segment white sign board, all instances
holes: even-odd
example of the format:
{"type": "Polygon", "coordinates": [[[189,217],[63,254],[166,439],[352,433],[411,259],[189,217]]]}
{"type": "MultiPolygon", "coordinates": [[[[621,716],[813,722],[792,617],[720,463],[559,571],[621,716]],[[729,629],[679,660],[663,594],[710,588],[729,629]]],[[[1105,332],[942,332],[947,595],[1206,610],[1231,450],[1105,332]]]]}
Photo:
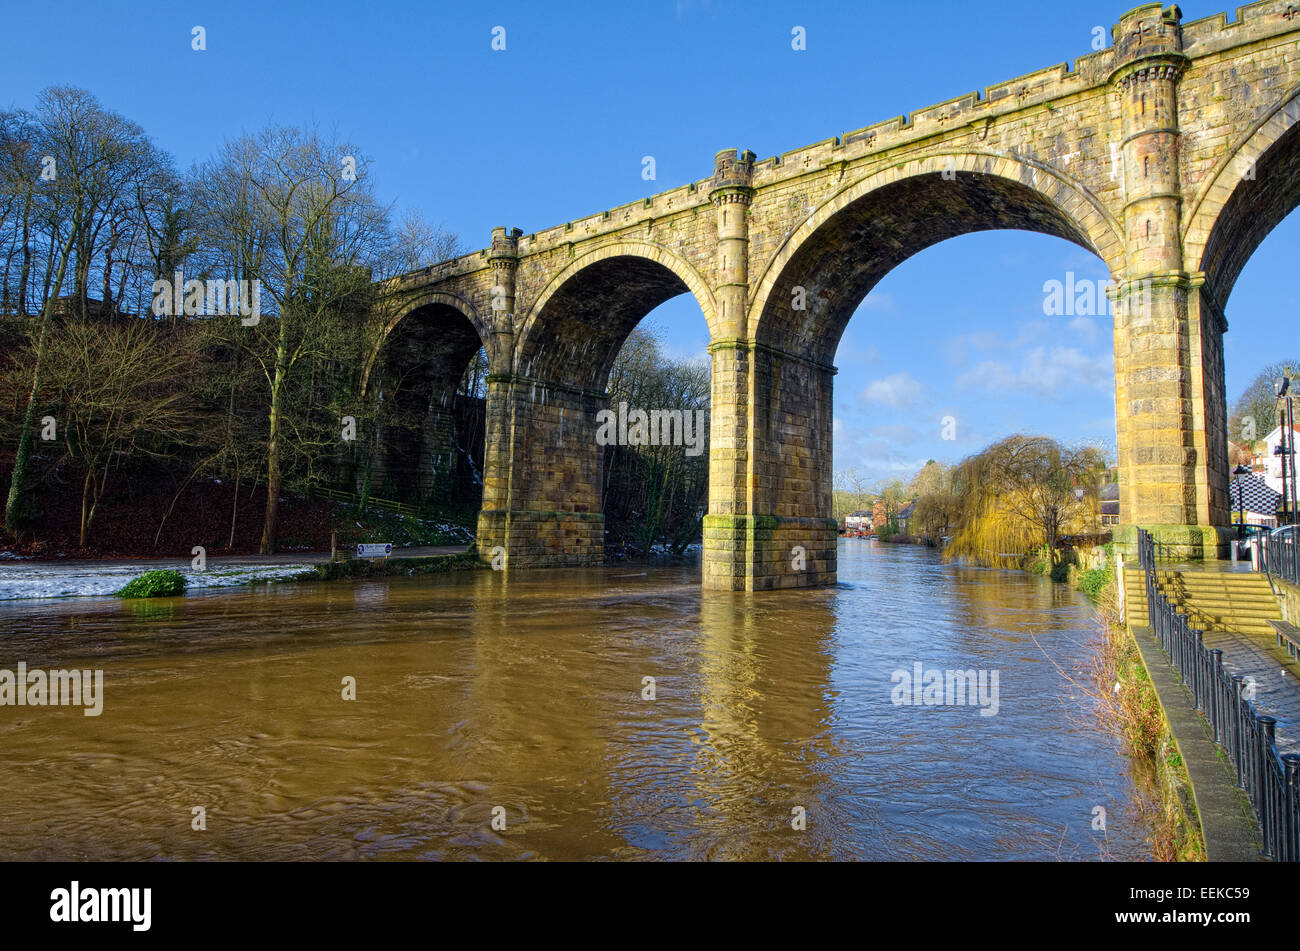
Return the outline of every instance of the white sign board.
{"type": "Polygon", "coordinates": [[[363,558],[390,557],[392,553],[392,543],[378,543],[374,544],[357,544],[357,558],[363,558]]]}

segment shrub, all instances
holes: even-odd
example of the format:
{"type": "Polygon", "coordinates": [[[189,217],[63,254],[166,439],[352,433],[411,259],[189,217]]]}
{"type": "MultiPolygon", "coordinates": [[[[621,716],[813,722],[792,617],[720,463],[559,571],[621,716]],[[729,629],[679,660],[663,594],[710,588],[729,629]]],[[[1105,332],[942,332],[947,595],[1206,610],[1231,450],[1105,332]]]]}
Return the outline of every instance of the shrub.
{"type": "Polygon", "coordinates": [[[1070,572],[1077,564],[1075,553],[1069,549],[1053,551],[1044,546],[1027,556],[1024,566],[1026,571],[1048,577],[1055,583],[1068,583],[1070,579],[1070,572]]]}
{"type": "Polygon", "coordinates": [[[1030,573],[1046,576],[1050,575],[1053,565],[1053,559],[1049,550],[1044,547],[1036,550],[1028,555],[1024,563],[1024,569],[1030,573]]]}
{"type": "Polygon", "coordinates": [[[187,583],[185,578],[180,572],[173,570],[154,570],[141,575],[131,580],[118,592],[118,596],[124,598],[147,598],[176,596],[184,593],[187,583]]]}
{"type": "Polygon", "coordinates": [[[1109,584],[1112,574],[1111,570],[1105,565],[1081,572],[1078,586],[1081,591],[1093,598],[1097,598],[1102,590],[1109,584]]]}

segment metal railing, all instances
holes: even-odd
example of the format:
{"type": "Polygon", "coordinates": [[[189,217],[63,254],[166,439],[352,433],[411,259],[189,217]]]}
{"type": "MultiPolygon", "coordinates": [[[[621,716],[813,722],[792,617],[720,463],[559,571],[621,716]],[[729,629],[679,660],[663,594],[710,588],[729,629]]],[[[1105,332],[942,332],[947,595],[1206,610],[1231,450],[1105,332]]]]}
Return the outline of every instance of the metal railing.
{"type": "MultiPolygon", "coordinates": [[[[372,497],[365,499],[365,505],[384,509],[413,517],[420,517],[420,509],[413,505],[372,497]]],[[[311,489],[311,494],[322,498],[359,505],[362,501],[360,495],[324,486],[314,485],[311,489]]]]}
{"type": "Polygon", "coordinates": [[[1295,531],[1279,536],[1268,534],[1260,534],[1257,538],[1260,548],[1260,568],[1269,575],[1270,581],[1277,577],[1294,585],[1300,585],[1300,542],[1295,531]]]}
{"type": "Polygon", "coordinates": [[[1154,540],[1148,532],[1138,529],[1138,561],[1145,574],[1148,615],[1153,631],[1195,698],[1195,706],[1209,722],[1216,742],[1223,748],[1236,770],[1238,787],[1247,793],[1259,820],[1263,841],[1263,855],[1277,861],[1300,861],[1300,754],[1280,755],[1276,740],[1276,719],[1259,713],[1246,694],[1251,685],[1243,677],[1230,674],[1222,664],[1222,650],[1205,648],[1202,631],[1191,627],[1187,618],[1159,591],[1154,540]]]}

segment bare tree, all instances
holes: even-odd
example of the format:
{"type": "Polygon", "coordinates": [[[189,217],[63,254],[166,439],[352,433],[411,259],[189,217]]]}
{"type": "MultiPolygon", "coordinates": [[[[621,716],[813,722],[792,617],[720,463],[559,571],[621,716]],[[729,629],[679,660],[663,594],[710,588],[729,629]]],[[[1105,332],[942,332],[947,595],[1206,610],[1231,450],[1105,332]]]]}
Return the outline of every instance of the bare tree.
{"type": "Polygon", "coordinates": [[[1230,414],[1228,438],[1247,446],[1266,437],[1279,423],[1277,408],[1276,383],[1283,374],[1295,378],[1294,374],[1300,374],[1300,360],[1277,362],[1266,366],[1245,389],[1234,405],[1230,414]]]}
{"type": "Polygon", "coordinates": [[[409,209],[401,216],[392,232],[389,249],[385,256],[385,266],[394,273],[403,274],[454,258],[465,252],[457,235],[447,231],[440,225],[431,225],[418,210],[409,209]]]}
{"type": "Polygon", "coordinates": [[[260,550],[265,554],[276,551],[279,505],[286,459],[296,450],[322,450],[326,441],[320,428],[302,425],[306,419],[290,410],[310,405],[330,383],[321,370],[334,362],[360,366],[356,349],[367,339],[362,326],[369,311],[372,269],[388,246],[387,213],[370,191],[365,159],[353,145],[322,139],[315,131],[274,127],[230,143],[202,169],[197,190],[207,238],[234,279],[259,280],[262,298],[275,312],[262,314],[254,326],[229,318],[220,325],[227,340],[243,349],[260,367],[265,382],[267,499],[260,550]]]}
{"type": "Polygon", "coordinates": [[[62,323],[49,334],[46,357],[47,402],[54,408],[62,443],[83,477],[79,544],[85,548],[96,511],[115,465],[131,454],[167,455],[184,439],[190,418],[183,401],[190,360],[183,346],[167,336],[165,329],[150,322],[135,320],[94,324],[74,319],[62,323]]]}
{"type": "MultiPolygon", "coordinates": [[[[97,139],[84,130],[98,127],[97,105],[86,97],[50,90],[42,95],[36,139],[43,196],[37,216],[40,222],[33,230],[42,234],[28,236],[29,240],[43,241],[45,268],[38,322],[33,332],[36,341],[31,356],[31,382],[5,509],[5,527],[17,538],[25,531],[30,515],[24,503],[45,352],[52,316],[53,302],[63,284],[71,257],[81,238],[78,229],[83,218],[77,207],[84,202],[84,181],[105,158],[96,150],[97,139]]],[[[26,311],[25,296],[21,308],[26,311]]]]}
{"type": "MultiPolygon", "coordinates": [[[[707,445],[696,455],[688,455],[684,445],[605,446],[604,508],[617,537],[630,538],[644,553],[661,540],[678,553],[700,536],[701,513],[707,502],[707,445]]],[[[710,369],[703,363],[670,360],[662,351],[653,327],[639,327],[630,334],[612,365],[608,386],[610,408],[626,402],[630,408],[680,410],[683,415],[710,408],[710,369]]]]}
{"type": "Polygon", "coordinates": [[[52,87],[41,92],[35,114],[12,113],[0,120],[0,176],[6,197],[0,200],[0,233],[7,234],[5,301],[14,300],[13,310],[24,316],[33,310],[39,315],[28,331],[35,343],[28,354],[31,383],[5,510],[5,526],[17,536],[24,531],[29,514],[25,501],[38,396],[42,389],[43,360],[56,303],[71,276],[71,304],[57,308],[63,316],[74,313],[86,320],[92,276],[98,280],[108,312],[115,313],[136,270],[130,263],[139,242],[135,204],[136,182],[169,167],[170,160],[154,147],[137,124],[103,108],[89,92],[71,87],[52,87]],[[14,259],[19,260],[16,283],[12,283],[14,259]]]}

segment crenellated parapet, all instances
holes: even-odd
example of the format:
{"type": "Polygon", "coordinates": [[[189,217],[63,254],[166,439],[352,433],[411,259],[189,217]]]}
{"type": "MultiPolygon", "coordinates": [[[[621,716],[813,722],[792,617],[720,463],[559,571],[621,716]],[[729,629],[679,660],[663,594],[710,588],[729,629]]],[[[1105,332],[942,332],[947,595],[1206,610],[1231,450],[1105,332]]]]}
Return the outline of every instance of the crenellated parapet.
{"type": "Polygon", "coordinates": [[[752,182],[756,155],[752,152],[729,149],[717,153],[714,158],[715,168],[709,195],[716,203],[719,199],[732,196],[753,197],[752,182]]]}

